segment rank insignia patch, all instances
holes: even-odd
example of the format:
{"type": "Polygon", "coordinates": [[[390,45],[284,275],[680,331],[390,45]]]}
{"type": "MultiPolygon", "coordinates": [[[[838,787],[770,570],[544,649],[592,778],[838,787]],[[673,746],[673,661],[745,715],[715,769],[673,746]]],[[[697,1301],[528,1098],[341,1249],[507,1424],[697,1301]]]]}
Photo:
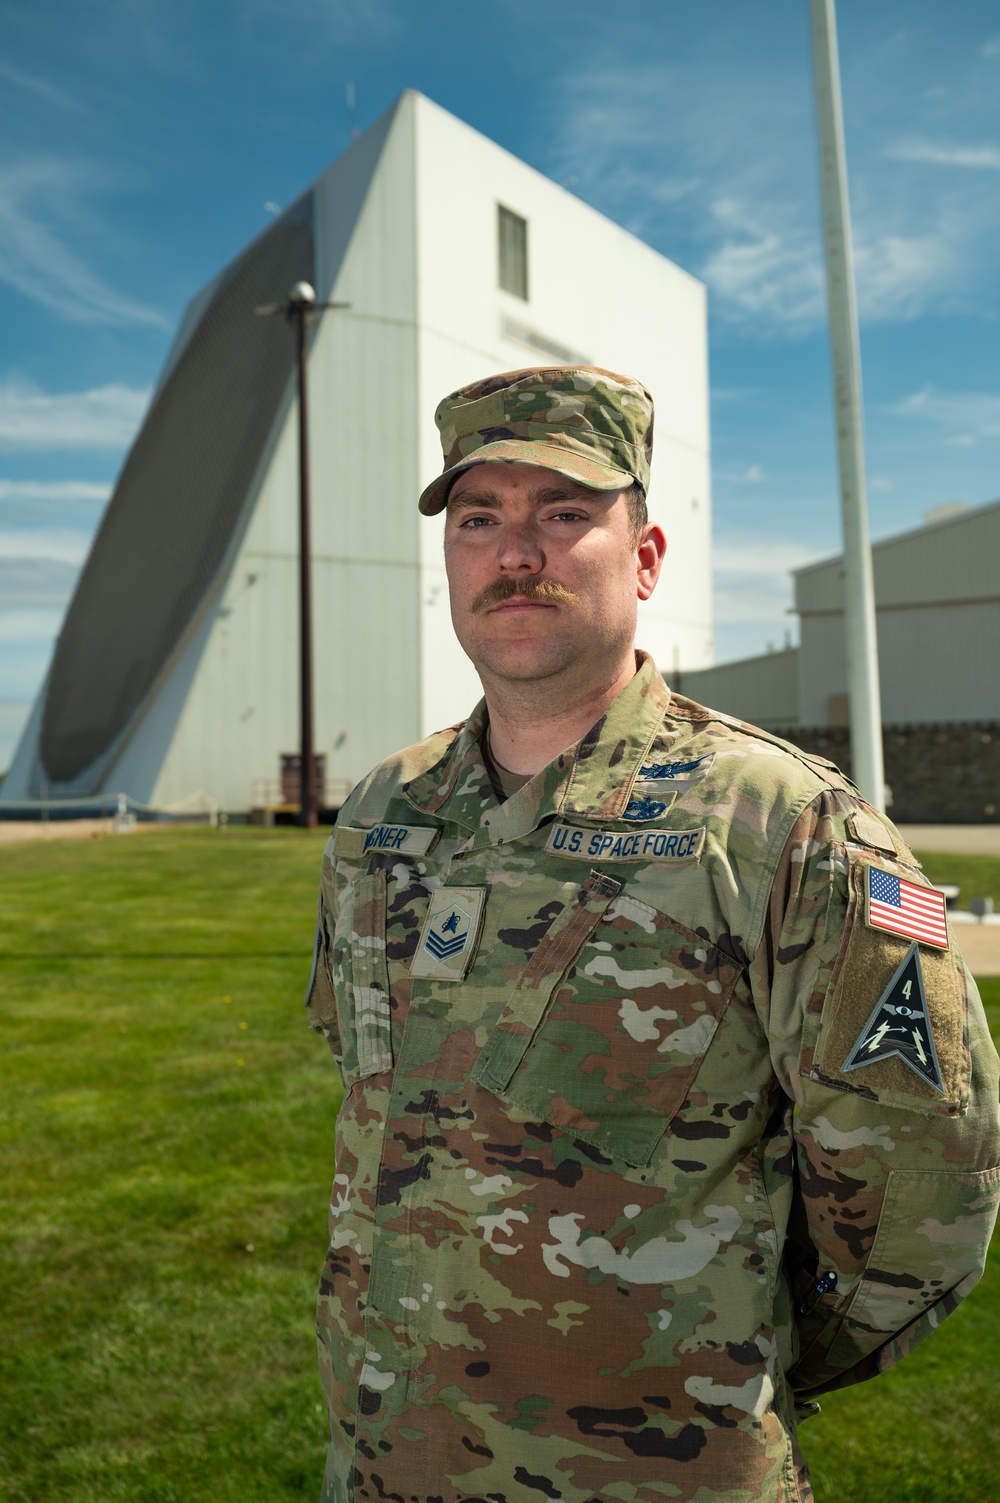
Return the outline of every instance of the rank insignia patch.
{"type": "Polygon", "coordinates": [[[486,892],[484,888],[443,887],[435,889],[410,972],[413,978],[453,981],[464,979],[475,956],[484,910],[486,892]]]}
{"type": "Polygon", "coordinates": [[[947,949],[949,945],[944,895],[935,889],[921,886],[874,866],[869,866],[867,873],[867,922],[870,927],[901,936],[941,949],[947,949]]]}
{"type": "Polygon", "coordinates": [[[941,1094],[945,1093],[926,1002],[920,960],[919,945],[915,942],[910,947],[882,995],[841,1069],[845,1073],[896,1055],[920,1078],[941,1094]]]}

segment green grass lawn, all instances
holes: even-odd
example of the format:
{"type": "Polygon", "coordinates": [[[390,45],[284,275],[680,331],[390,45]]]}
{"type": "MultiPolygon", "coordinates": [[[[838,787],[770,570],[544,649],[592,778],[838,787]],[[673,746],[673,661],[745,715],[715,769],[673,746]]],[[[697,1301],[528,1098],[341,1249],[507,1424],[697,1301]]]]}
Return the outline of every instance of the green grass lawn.
{"type": "Polygon", "coordinates": [[[302,999],[308,975],[322,835],[236,830],[175,832],[79,843],[56,842],[0,851],[0,1123],[4,1205],[0,1217],[0,1498],[35,1503],[63,1500],[266,1503],[319,1496],[326,1426],[314,1361],[313,1300],[323,1254],[338,1091],[335,1068],[324,1043],[307,1029],[302,999]]]}
{"type": "Polygon", "coordinates": [[[959,908],[967,908],[972,897],[993,897],[996,908],[1000,911],[1000,857],[957,855],[934,853],[916,853],[928,878],[936,884],[957,884],[960,888],[958,903],[959,908]]]}
{"type": "MultiPolygon", "coordinates": [[[[322,838],[293,831],[184,831],[0,849],[0,1497],[18,1503],[198,1503],[271,1503],[318,1496],[326,1434],[313,1352],[313,1298],[324,1247],[338,1081],[325,1046],[306,1028],[303,1003],[322,838]]],[[[822,1503],[971,1503],[996,1497],[993,1463],[1000,1370],[1000,1289],[994,1276],[901,1368],[872,1384],[829,1397],[802,1432],[822,1503]]],[[[1000,862],[934,856],[924,863],[935,881],[962,880],[963,896],[1000,891],[1000,862]]],[[[1000,981],[982,984],[995,1024],[1000,1022],[1000,981]]]]}

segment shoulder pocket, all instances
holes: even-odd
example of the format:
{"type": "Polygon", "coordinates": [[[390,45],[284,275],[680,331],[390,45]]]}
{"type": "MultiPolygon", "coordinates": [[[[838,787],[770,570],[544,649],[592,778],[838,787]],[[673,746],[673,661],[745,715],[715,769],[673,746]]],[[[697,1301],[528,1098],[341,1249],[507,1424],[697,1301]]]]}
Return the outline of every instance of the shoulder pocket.
{"type": "Polygon", "coordinates": [[[519,981],[473,1071],[473,1077],[532,1117],[567,1131],[636,1166],[646,1165],[681,1105],[711,1043],[741,971],[734,959],[650,906],[626,895],[617,881],[594,872],[569,908],[556,918],[519,981]]]}

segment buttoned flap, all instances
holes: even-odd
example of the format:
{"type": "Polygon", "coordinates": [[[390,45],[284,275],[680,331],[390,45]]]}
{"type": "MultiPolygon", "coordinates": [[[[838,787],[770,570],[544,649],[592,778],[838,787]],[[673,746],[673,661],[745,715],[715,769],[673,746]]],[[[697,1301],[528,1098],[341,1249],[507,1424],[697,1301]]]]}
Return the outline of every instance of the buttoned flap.
{"type": "Polygon", "coordinates": [[[969,1094],[970,1063],[965,982],[945,917],[943,898],[911,868],[885,855],[838,847],[832,855],[846,881],[846,909],[839,948],[822,966],[816,985],[823,998],[819,1032],[810,1074],[813,1080],[887,1105],[928,1114],[956,1115],[965,1110],[969,1094]]]}
{"type": "Polygon", "coordinates": [[[835,1379],[907,1331],[940,1301],[947,1300],[956,1288],[971,1287],[984,1264],[1000,1197],[1000,1168],[968,1173],[936,1170],[891,1170],[875,1237],[864,1274],[847,1300],[839,1300],[826,1328],[800,1360],[804,1383],[822,1390],[826,1373],[835,1379]]]}
{"type": "Polygon", "coordinates": [[[393,1069],[394,1037],[398,1046],[409,1005],[411,989],[409,968],[427,909],[429,890],[412,864],[379,856],[373,859],[373,869],[356,874],[341,887],[331,951],[331,972],[336,1001],[344,1078],[348,1085],[356,1080],[393,1069]]]}
{"type": "Polygon", "coordinates": [[[545,955],[543,940],[519,981],[473,1071],[473,1077],[532,1116],[589,1141],[635,1166],[646,1164],[682,1103],[711,1043],[741,972],[733,958],[649,905],[630,897],[615,879],[599,877],[616,888],[609,896],[595,873],[578,898],[576,927],[563,926],[545,955]]]}

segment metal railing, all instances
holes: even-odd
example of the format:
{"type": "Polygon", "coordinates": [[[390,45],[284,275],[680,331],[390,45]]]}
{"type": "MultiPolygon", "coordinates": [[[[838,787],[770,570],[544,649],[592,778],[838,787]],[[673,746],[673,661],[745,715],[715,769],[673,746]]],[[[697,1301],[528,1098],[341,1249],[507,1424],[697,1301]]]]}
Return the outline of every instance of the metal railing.
{"type": "MultiPolygon", "coordinates": [[[[259,778],[252,781],[251,807],[255,809],[288,811],[299,810],[299,799],[286,796],[289,790],[281,778],[259,778]]],[[[320,782],[317,792],[317,802],[320,808],[340,808],[346,800],[353,785],[349,779],[325,778],[320,782]]]]}

